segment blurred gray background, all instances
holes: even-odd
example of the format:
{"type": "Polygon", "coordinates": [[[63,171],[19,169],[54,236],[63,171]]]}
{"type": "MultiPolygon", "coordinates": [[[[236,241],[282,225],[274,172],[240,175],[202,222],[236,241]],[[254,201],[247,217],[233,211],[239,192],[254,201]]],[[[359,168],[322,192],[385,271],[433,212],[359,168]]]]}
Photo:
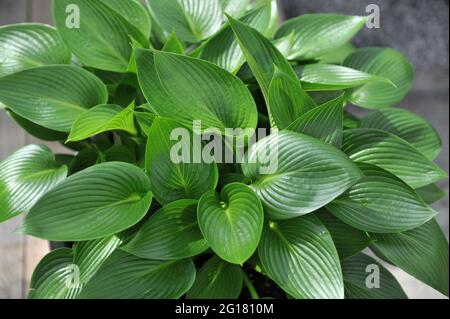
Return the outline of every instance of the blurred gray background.
{"type": "MultiPolygon", "coordinates": [[[[449,133],[449,8],[449,0],[279,0],[283,9],[282,14],[285,19],[307,13],[327,12],[360,15],[366,15],[366,7],[370,4],[377,4],[381,11],[381,29],[364,29],[354,40],[355,46],[389,46],[401,51],[411,60],[415,68],[415,79],[413,89],[408,96],[399,106],[407,109],[420,115],[432,123],[439,131],[445,148],[437,161],[440,166],[449,171],[448,157],[449,133]]],[[[38,261],[48,250],[47,242],[10,233],[20,221],[19,218],[0,225],[0,298],[24,298],[32,270],[38,261]]],[[[51,23],[50,0],[0,0],[0,25],[24,22],[36,22],[51,23]]],[[[0,160],[23,145],[39,142],[26,134],[7,118],[4,112],[0,111],[0,160]]],[[[399,269],[391,269],[411,298],[444,298],[441,294],[422,284],[399,269]]],[[[448,197],[434,206],[440,213],[439,220],[445,231],[448,239],[449,229],[449,202],[448,197]]],[[[449,188],[448,179],[440,184],[448,194],[449,188]]],[[[362,115],[366,111],[354,108],[354,111],[362,115]]],[[[52,147],[61,150],[60,146],[53,143],[52,147]]]]}

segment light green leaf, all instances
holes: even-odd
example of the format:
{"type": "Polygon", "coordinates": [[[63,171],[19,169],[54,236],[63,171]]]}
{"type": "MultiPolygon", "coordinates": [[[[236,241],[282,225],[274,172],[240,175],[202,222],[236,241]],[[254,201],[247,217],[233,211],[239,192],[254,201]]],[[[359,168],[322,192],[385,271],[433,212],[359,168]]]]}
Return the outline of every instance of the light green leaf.
{"type": "Polygon", "coordinates": [[[180,297],[186,293],[194,283],[195,277],[195,267],[193,263],[190,259],[185,259],[177,261],[159,261],[144,259],[134,256],[120,250],[116,250],[96,273],[85,287],[79,297],[81,299],[175,299],[180,297]]]}
{"type": "Polygon", "coordinates": [[[330,234],[318,218],[312,215],[308,215],[285,221],[271,222],[265,227],[258,250],[259,256],[264,270],[270,278],[274,280],[286,293],[297,299],[342,299],[344,295],[344,289],[341,268],[337,252],[330,234]]]}
{"type": "Polygon", "coordinates": [[[48,25],[29,23],[31,24],[21,24],[9,25],[0,27],[0,77],[38,66],[58,64],[69,64],[71,61],[71,55],[54,28],[48,25]]]}
{"type": "Polygon", "coordinates": [[[57,131],[69,132],[74,121],[89,108],[93,106],[106,103],[108,96],[106,87],[96,76],[76,66],[60,66],[44,66],[26,70],[6,76],[0,78],[0,102],[4,104],[15,113],[28,120],[43,127],[57,131]]]}
{"type": "MultiPolygon", "coordinates": [[[[231,26],[227,25],[221,30],[203,44],[199,49],[200,50],[198,56],[200,58],[214,63],[226,70],[232,73],[236,73],[242,66],[245,62],[245,57],[235,37],[231,26]]],[[[272,6],[269,4],[253,10],[240,19],[244,23],[254,28],[263,34],[267,35],[268,27],[269,29],[272,6]]]]}
{"type": "Polygon", "coordinates": [[[336,14],[306,14],[287,21],[280,27],[275,36],[276,39],[282,38],[294,32],[295,35],[293,45],[287,57],[289,59],[310,59],[319,57],[340,47],[346,43],[358,33],[361,28],[365,25],[366,17],[338,15],[336,14]]]}
{"type": "Polygon", "coordinates": [[[179,38],[186,42],[195,43],[205,39],[209,37],[219,30],[223,21],[222,9],[219,0],[210,0],[206,1],[192,0],[146,0],[152,12],[153,17],[167,35],[168,33],[175,32],[179,38]]]}
{"type": "Polygon", "coordinates": [[[397,177],[378,167],[360,162],[359,166],[364,175],[364,177],[351,187],[347,192],[331,203],[326,208],[335,216],[351,226],[361,230],[377,233],[397,233],[417,228],[433,218],[437,213],[428,206],[419,196],[416,192],[397,177]]]}
{"type": "Polygon", "coordinates": [[[316,58],[319,62],[320,63],[329,64],[333,64],[342,65],[347,57],[356,50],[355,46],[350,42],[349,42],[337,48],[336,48],[332,51],[316,58]]]}
{"type": "Polygon", "coordinates": [[[435,184],[432,184],[416,189],[416,191],[423,200],[428,204],[433,204],[441,200],[447,196],[447,193],[440,188],[440,187],[435,184]]]}
{"type": "Polygon", "coordinates": [[[414,146],[418,150],[431,160],[433,160],[438,156],[442,149],[442,142],[437,132],[430,124],[420,117],[403,109],[392,108],[390,109],[378,110],[362,118],[360,126],[362,128],[369,128],[378,129],[389,132],[400,137],[414,146]]]}
{"type": "Polygon", "coordinates": [[[143,47],[148,47],[148,41],[138,28],[140,25],[134,26],[123,16],[113,9],[124,5],[109,3],[109,5],[102,1],[78,0],[59,0],[53,2],[53,12],[56,28],[67,46],[78,59],[81,64],[103,70],[119,72],[125,72],[128,68],[132,52],[132,48],[131,43],[133,39],[139,42],[143,47]]]}
{"type": "Polygon", "coordinates": [[[398,282],[392,274],[374,259],[362,253],[358,255],[345,260],[342,263],[342,269],[344,277],[345,293],[346,299],[409,299],[398,282]],[[369,267],[376,267],[380,271],[372,272],[373,276],[380,276],[376,279],[380,286],[371,288],[367,287],[367,283],[370,279],[371,272],[366,270],[375,269],[369,267]]]}
{"type": "Polygon", "coordinates": [[[62,141],[66,140],[68,135],[65,133],[47,129],[28,120],[18,115],[11,111],[7,111],[7,114],[29,134],[39,139],[46,141],[62,141]]]}
{"type": "Polygon", "coordinates": [[[397,234],[374,234],[370,236],[374,239],[373,246],[376,253],[386,260],[398,267],[447,296],[449,295],[449,247],[446,238],[437,222],[433,219],[424,225],[408,232],[397,234]]]}
{"type": "Polygon", "coordinates": [[[217,128],[223,135],[226,128],[255,129],[257,121],[257,109],[252,96],[241,80],[226,71],[211,63],[193,58],[159,51],[139,50],[137,59],[138,67],[138,75],[141,87],[145,96],[152,108],[159,116],[175,120],[184,126],[192,128],[194,120],[201,121],[202,129],[217,128]]]}
{"type": "Polygon", "coordinates": [[[225,186],[219,194],[213,190],[206,193],[201,197],[198,206],[198,220],[201,231],[211,247],[213,251],[223,259],[234,264],[242,264],[250,258],[256,250],[261,236],[264,221],[264,217],[262,205],[255,193],[246,185],[238,183],[233,183],[225,186]]]}
{"type": "Polygon", "coordinates": [[[342,90],[361,86],[367,83],[374,82],[374,81],[383,82],[394,86],[389,79],[363,72],[357,70],[342,66],[326,64],[310,64],[302,66],[295,67],[295,71],[302,83],[303,88],[307,91],[325,91],[342,90]]]}
{"type": "Polygon", "coordinates": [[[397,176],[413,188],[418,188],[443,179],[447,177],[447,174],[435,164],[427,158],[410,144],[402,139],[390,133],[376,129],[353,129],[344,131],[344,141],[342,149],[353,161],[371,164],[378,166],[397,176]]]}
{"type": "Polygon", "coordinates": [[[289,125],[287,129],[296,132],[311,136],[340,148],[342,142],[343,130],[343,114],[344,96],[339,97],[313,109],[305,114],[289,125]]]}
{"type": "Polygon", "coordinates": [[[177,122],[160,118],[156,118],[150,131],[146,151],[146,162],[145,167],[150,177],[155,197],[163,205],[179,199],[199,199],[202,194],[216,187],[218,180],[218,170],[217,166],[214,162],[209,164],[201,160],[195,162],[194,155],[197,150],[194,149],[194,135],[186,129],[181,128],[177,122]]]}
{"type": "Polygon", "coordinates": [[[139,30],[146,39],[150,39],[151,29],[151,22],[149,14],[143,5],[137,0],[99,0],[122,16],[126,21],[139,30]]]}
{"type": "Polygon", "coordinates": [[[187,299],[234,299],[238,298],[241,292],[243,284],[243,271],[239,266],[228,263],[222,260],[218,257],[214,256],[206,262],[198,272],[194,284],[187,294],[187,299]]]}
{"type": "Polygon", "coordinates": [[[248,26],[241,22],[229,17],[229,22],[249,65],[259,84],[263,93],[268,109],[271,120],[273,125],[280,125],[282,129],[299,117],[304,110],[316,105],[311,98],[304,92],[298,79],[289,63],[271,42],[256,30],[248,26]],[[285,116],[289,114],[292,116],[285,116]]]}
{"type": "Polygon", "coordinates": [[[185,46],[177,36],[175,32],[172,32],[164,45],[162,49],[162,51],[176,53],[180,54],[184,54],[186,49],[185,46]]]}
{"type": "Polygon", "coordinates": [[[316,213],[316,214],[329,231],[331,235],[341,260],[342,260],[355,255],[364,250],[370,243],[370,239],[367,233],[349,226],[331,214],[326,209],[322,209],[316,213]]]}
{"type": "Polygon", "coordinates": [[[132,135],[136,135],[137,133],[134,123],[134,103],[125,109],[117,105],[100,105],[90,109],[81,115],[74,123],[67,142],[74,142],[83,140],[107,131],[119,130],[124,131],[132,135]]]}
{"type": "Polygon", "coordinates": [[[93,166],[71,176],[43,196],[36,204],[25,219],[20,229],[23,233],[50,240],[59,241],[80,241],[96,239],[112,235],[132,226],[143,218],[150,206],[152,199],[152,194],[150,190],[150,182],[146,175],[137,167],[127,163],[109,162],[93,166]]]}
{"type": "Polygon", "coordinates": [[[376,109],[388,107],[395,105],[403,99],[412,87],[413,73],[413,68],[407,59],[400,53],[392,49],[380,48],[364,48],[357,50],[346,58],[344,62],[344,66],[389,79],[395,86],[389,83],[383,82],[371,82],[350,92],[349,101],[354,104],[363,107],[371,109],[376,109]]]}
{"type": "Polygon", "coordinates": [[[17,151],[1,162],[0,163],[0,223],[27,211],[46,193],[66,178],[67,172],[67,167],[58,165],[53,154],[47,146],[29,145],[17,151]]]}
{"type": "Polygon", "coordinates": [[[252,180],[251,188],[257,193],[263,204],[265,212],[273,219],[288,219],[303,215],[314,211],[330,202],[346,191],[350,187],[362,177],[361,173],[357,166],[343,153],[334,147],[314,138],[290,131],[283,131],[271,135],[261,140],[251,148],[247,156],[247,162],[242,164],[242,169],[245,175],[252,180]]]}
{"type": "Polygon", "coordinates": [[[131,241],[122,248],[126,251],[138,257],[156,260],[176,260],[196,256],[203,252],[209,248],[208,244],[201,233],[197,221],[197,200],[179,200],[166,205],[149,218],[131,241]]]}

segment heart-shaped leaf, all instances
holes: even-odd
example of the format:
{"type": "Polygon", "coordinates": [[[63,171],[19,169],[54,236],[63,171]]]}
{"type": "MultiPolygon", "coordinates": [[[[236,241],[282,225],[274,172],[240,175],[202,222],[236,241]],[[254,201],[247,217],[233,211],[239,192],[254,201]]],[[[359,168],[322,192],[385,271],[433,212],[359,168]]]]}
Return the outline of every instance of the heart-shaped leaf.
{"type": "Polygon", "coordinates": [[[125,109],[117,105],[100,105],[90,109],[81,115],[74,123],[70,134],[67,141],[70,142],[80,141],[101,133],[108,131],[117,130],[125,131],[132,135],[136,135],[137,133],[134,123],[134,104],[132,104],[125,109]]]}
{"type": "Polygon", "coordinates": [[[271,222],[265,227],[258,250],[259,256],[264,270],[283,290],[294,298],[303,299],[317,298],[322,299],[332,298],[339,299],[344,298],[344,289],[341,268],[337,252],[330,234],[318,218],[312,215],[308,215],[285,221],[271,222]]]}
{"type": "Polygon", "coordinates": [[[390,173],[378,167],[372,165],[361,163],[359,166],[364,176],[344,194],[327,206],[327,209],[335,216],[351,226],[364,231],[379,233],[393,233],[407,231],[418,227],[425,223],[436,215],[436,212],[429,207],[419,196],[415,191],[398,178],[390,173]]]}
{"type": "Polygon", "coordinates": [[[198,272],[194,284],[187,294],[187,299],[234,299],[238,298],[241,292],[243,284],[243,271],[239,266],[228,263],[222,260],[218,257],[214,256],[206,262],[198,272]]]}
{"type": "Polygon", "coordinates": [[[106,103],[108,96],[106,86],[96,77],[87,71],[75,66],[46,66],[29,69],[0,78],[0,102],[4,104],[15,113],[28,120],[46,128],[63,132],[70,132],[73,122],[90,107],[106,103]]]}
{"type": "Polygon", "coordinates": [[[448,243],[438,223],[434,219],[418,228],[404,233],[396,234],[374,234],[370,236],[373,238],[373,250],[384,259],[398,267],[447,296],[449,295],[449,248],[448,243]]]}
{"type": "Polygon", "coordinates": [[[17,151],[1,162],[0,163],[0,222],[1,222],[26,212],[46,193],[66,178],[67,172],[67,167],[56,163],[54,155],[47,146],[29,145],[17,151]]]}
{"type": "Polygon", "coordinates": [[[266,102],[271,120],[273,125],[284,128],[298,118],[306,110],[308,110],[315,105],[311,98],[304,92],[298,79],[289,63],[272,43],[260,33],[256,30],[239,21],[229,17],[229,22],[247,61],[260,86],[266,102]],[[286,121],[287,114],[290,115],[286,121]]]}
{"type": "Polygon", "coordinates": [[[340,148],[343,136],[343,113],[344,97],[343,95],[339,97],[313,109],[302,116],[289,125],[287,129],[296,132],[311,136],[340,148]]]}
{"type": "Polygon", "coordinates": [[[145,173],[135,166],[127,163],[109,162],[93,166],[71,176],[54,188],[40,199],[32,209],[22,224],[21,229],[24,233],[49,240],[60,241],[80,241],[96,239],[112,235],[132,226],[143,218],[150,206],[152,199],[152,194],[150,190],[150,182],[145,173]]]}
{"type": "Polygon", "coordinates": [[[134,256],[120,250],[116,250],[96,273],[85,287],[79,297],[81,299],[175,299],[180,297],[186,293],[194,283],[196,271],[194,264],[190,259],[185,259],[177,261],[159,261],[144,259],[134,256]]]}
{"type": "Polygon", "coordinates": [[[322,209],[316,213],[316,214],[329,231],[331,235],[341,260],[342,260],[355,255],[364,250],[370,243],[370,239],[367,233],[352,227],[335,217],[326,210],[322,209]]]}
{"type": "Polygon", "coordinates": [[[39,66],[58,64],[69,64],[71,61],[71,54],[65,46],[57,32],[53,27],[41,24],[18,24],[14,25],[9,25],[0,27],[0,77],[27,69],[39,66]]]}
{"type": "Polygon", "coordinates": [[[361,178],[361,173],[357,166],[343,153],[334,147],[314,138],[298,133],[287,131],[281,131],[263,139],[254,145],[249,151],[246,162],[242,164],[242,169],[245,175],[252,180],[251,186],[263,203],[264,209],[271,219],[289,219],[312,212],[327,204],[340,195],[361,178]]]}
{"type": "Polygon", "coordinates": [[[201,198],[198,205],[198,220],[201,231],[211,247],[221,258],[231,263],[238,264],[242,264],[252,256],[256,250],[260,239],[264,220],[263,209],[260,201],[256,195],[247,185],[237,183],[233,183],[225,186],[219,194],[213,190],[204,194],[201,198]]]}
{"type": "Polygon", "coordinates": [[[395,105],[403,99],[412,87],[413,73],[413,68],[407,59],[400,53],[392,49],[382,48],[362,48],[349,55],[344,62],[344,66],[389,79],[391,83],[387,83],[384,81],[370,82],[359,88],[353,90],[349,96],[349,101],[354,104],[363,107],[371,109],[376,109],[383,108],[395,105]]]}
{"type": "MultiPolygon", "coordinates": [[[[236,73],[245,62],[245,57],[238,43],[230,26],[228,25],[205,42],[199,49],[200,50],[198,57],[202,59],[207,60],[216,64],[229,72],[236,73]]],[[[272,6],[268,4],[250,12],[240,19],[244,23],[254,28],[263,34],[267,34],[268,29],[270,25],[272,6]]]]}
{"type": "Polygon", "coordinates": [[[374,82],[372,81],[384,82],[392,85],[389,80],[376,75],[370,74],[346,67],[337,65],[321,64],[307,64],[309,65],[300,66],[295,69],[295,71],[302,83],[303,88],[307,91],[325,91],[342,90],[361,86],[367,83],[374,82]]]}
{"type": "Polygon", "coordinates": [[[290,52],[286,55],[288,59],[310,59],[318,57],[327,53],[345,44],[358,33],[361,28],[365,25],[366,17],[350,16],[331,14],[306,14],[287,21],[280,27],[275,36],[276,39],[285,37],[294,32],[294,38],[290,52]]]}
{"type": "Polygon", "coordinates": [[[149,6],[153,17],[156,22],[165,32],[166,37],[170,32],[174,31],[180,39],[187,42],[196,43],[209,37],[219,30],[222,24],[223,19],[221,3],[217,0],[200,1],[196,0],[146,0],[149,6]]]}
{"type": "Polygon", "coordinates": [[[344,131],[344,142],[341,149],[355,162],[362,162],[378,166],[397,176],[413,188],[418,188],[440,180],[446,178],[447,174],[410,144],[402,139],[390,133],[376,129],[353,129],[344,131]]]}
{"type": "Polygon", "coordinates": [[[393,109],[385,109],[376,111],[368,115],[361,119],[360,127],[378,129],[389,132],[400,137],[409,143],[431,160],[433,160],[438,156],[442,149],[442,142],[437,132],[430,124],[420,117],[403,109],[391,108],[393,109]]]}
{"type": "Polygon", "coordinates": [[[394,276],[390,272],[374,259],[362,253],[342,261],[342,269],[344,277],[345,293],[346,299],[407,299],[407,296],[394,276]]]}
{"type": "Polygon", "coordinates": [[[157,260],[176,260],[195,256],[203,252],[209,247],[200,230],[197,221],[197,200],[180,200],[171,203],[163,207],[150,217],[134,237],[123,249],[127,252],[142,258],[157,260]]]}
{"type": "Polygon", "coordinates": [[[242,81],[226,71],[211,63],[194,58],[158,51],[138,50],[137,59],[139,81],[145,96],[152,108],[159,116],[175,120],[187,127],[192,128],[194,120],[201,121],[202,129],[217,128],[224,135],[227,128],[255,129],[257,121],[257,111],[255,103],[250,93],[242,81]]]}
{"type": "Polygon", "coordinates": [[[126,72],[128,68],[132,52],[132,47],[130,44],[133,39],[139,42],[144,47],[148,46],[148,41],[139,29],[129,22],[127,18],[118,13],[112,6],[113,1],[109,5],[102,1],[78,0],[59,0],[53,2],[53,14],[55,18],[55,24],[59,33],[67,46],[82,64],[99,69],[118,72],[126,72]]]}
{"type": "Polygon", "coordinates": [[[177,122],[160,118],[156,118],[150,131],[146,151],[146,170],[150,177],[155,197],[163,205],[179,199],[198,199],[206,192],[215,188],[218,181],[218,169],[215,163],[209,164],[201,160],[197,162],[194,159],[194,140],[195,136],[186,129],[181,128],[177,122]]]}

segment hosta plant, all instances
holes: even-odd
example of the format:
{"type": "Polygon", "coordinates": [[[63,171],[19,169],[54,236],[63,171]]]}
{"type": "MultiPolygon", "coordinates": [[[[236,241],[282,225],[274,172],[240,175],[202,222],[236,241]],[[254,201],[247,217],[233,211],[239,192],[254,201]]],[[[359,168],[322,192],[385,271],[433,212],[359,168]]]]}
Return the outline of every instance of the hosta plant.
{"type": "Polygon", "coordinates": [[[441,151],[441,140],[431,125],[417,115],[396,107],[412,87],[413,68],[402,54],[390,48],[355,48],[350,41],[365,25],[367,18],[332,14],[307,14],[279,24],[276,1],[214,0],[148,0],[145,5],[136,0],[54,0],[53,5],[54,27],[41,24],[8,25],[0,27],[0,102],[3,109],[22,129],[44,141],[58,142],[67,147],[66,154],[55,154],[45,145],[27,145],[0,163],[0,222],[25,214],[17,232],[65,244],[46,255],[33,271],[28,298],[407,298],[404,291],[380,260],[400,268],[440,292],[448,296],[448,244],[435,218],[437,213],[429,205],[445,196],[436,183],[448,175],[433,162],[441,151]],[[368,110],[362,119],[350,113],[355,106],[368,110]]]}

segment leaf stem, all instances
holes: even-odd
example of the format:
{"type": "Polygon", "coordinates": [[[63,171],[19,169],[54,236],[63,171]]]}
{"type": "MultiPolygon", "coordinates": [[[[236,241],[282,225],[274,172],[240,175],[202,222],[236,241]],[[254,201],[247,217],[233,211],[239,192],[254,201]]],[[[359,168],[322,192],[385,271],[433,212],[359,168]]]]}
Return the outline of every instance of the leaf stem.
{"type": "Polygon", "coordinates": [[[244,279],[245,285],[246,285],[252,299],[260,299],[260,298],[252,282],[245,271],[243,270],[244,279]]]}

